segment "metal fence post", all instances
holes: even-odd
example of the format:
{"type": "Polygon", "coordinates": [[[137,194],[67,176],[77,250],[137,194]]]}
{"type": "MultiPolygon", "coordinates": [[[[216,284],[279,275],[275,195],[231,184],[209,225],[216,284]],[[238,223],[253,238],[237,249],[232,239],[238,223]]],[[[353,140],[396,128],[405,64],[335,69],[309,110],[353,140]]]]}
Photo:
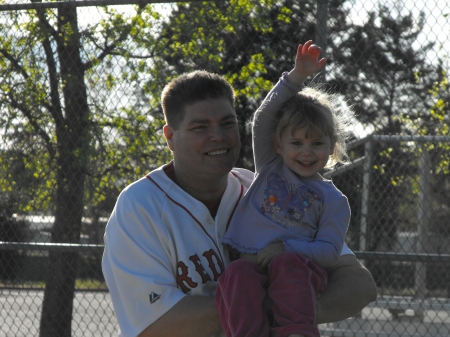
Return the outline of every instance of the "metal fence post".
{"type": "MultiPolygon", "coordinates": [[[[364,163],[363,170],[362,196],[361,201],[361,220],[360,225],[359,246],[359,250],[364,252],[367,248],[367,232],[368,226],[369,208],[370,188],[372,165],[372,152],[373,140],[370,136],[365,145],[364,163]]],[[[361,263],[365,264],[365,260],[361,260],[361,263]]]]}
{"type": "MultiPolygon", "coordinates": [[[[426,253],[425,247],[428,240],[428,224],[429,220],[428,216],[429,204],[430,167],[430,156],[424,143],[422,146],[420,157],[419,176],[418,209],[418,213],[417,215],[418,219],[417,236],[416,247],[417,253],[426,253]]],[[[425,262],[417,262],[415,272],[415,295],[416,299],[422,300],[425,298],[427,290],[426,285],[426,271],[427,267],[425,262]]],[[[419,309],[415,314],[419,317],[423,317],[423,310],[419,309]]]]}
{"type": "MultiPolygon", "coordinates": [[[[316,32],[315,41],[314,43],[322,48],[322,52],[321,56],[326,58],[327,52],[327,24],[328,4],[328,0],[317,0],[317,11],[316,32]]],[[[325,66],[317,77],[317,81],[320,83],[324,83],[326,79],[326,68],[325,66]]]]}

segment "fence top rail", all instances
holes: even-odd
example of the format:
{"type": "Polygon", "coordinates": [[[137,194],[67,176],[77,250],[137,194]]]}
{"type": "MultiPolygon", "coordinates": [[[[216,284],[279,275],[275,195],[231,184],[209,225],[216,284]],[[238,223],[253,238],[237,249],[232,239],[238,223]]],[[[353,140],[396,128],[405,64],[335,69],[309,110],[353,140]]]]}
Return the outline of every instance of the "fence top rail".
{"type": "Polygon", "coordinates": [[[372,135],[371,138],[376,141],[406,141],[427,142],[433,142],[437,141],[448,142],[450,141],[450,136],[435,136],[427,135],[423,136],[417,135],[372,135]]]}
{"type": "MultiPolygon", "coordinates": [[[[44,243],[22,242],[6,242],[0,241],[0,250],[39,250],[48,251],[71,252],[80,252],[87,251],[97,253],[103,253],[104,245],[88,244],[56,243],[44,243]]],[[[378,252],[362,251],[353,251],[357,258],[362,259],[369,259],[384,260],[399,261],[422,262],[428,262],[432,261],[437,262],[450,262],[450,254],[437,254],[415,253],[378,252]]]]}
{"type": "Polygon", "coordinates": [[[420,262],[450,262],[450,254],[439,254],[417,253],[408,253],[386,252],[381,252],[359,251],[354,251],[354,253],[358,259],[383,260],[397,261],[420,262]]]}
{"type": "Polygon", "coordinates": [[[44,243],[22,242],[6,242],[0,241],[0,250],[39,250],[48,251],[71,252],[84,252],[88,251],[94,253],[103,253],[104,245],[88,244],[82,244],[60,243],[44,243]]]}
{"type": "Polygon", "coordinates": [[[65,1],[43,2],[21,2],[5,4],[0,4],[0,11],[21,10],[37,9],[52,8],[58,8],[71,6],[76,7],[103,6],[118,5],[142,5],[144,6],[148,4],[186,2],[193,2],[214,1],[212,0],[176,0],[178,1],[170,0],[69,0],[65,1]]]}
{"type": "Polygon", "coordinates": [[[375,141],[384,142],[399,142],[403,141],[426,142],[450,142],[450,136],[433,136],[427,135],[423,136],[417,135],[370,135],[363,138],[351,141],[347,145],[347,149],[351,149],[358,146],[363,144],[371,140],[375,141]]]}

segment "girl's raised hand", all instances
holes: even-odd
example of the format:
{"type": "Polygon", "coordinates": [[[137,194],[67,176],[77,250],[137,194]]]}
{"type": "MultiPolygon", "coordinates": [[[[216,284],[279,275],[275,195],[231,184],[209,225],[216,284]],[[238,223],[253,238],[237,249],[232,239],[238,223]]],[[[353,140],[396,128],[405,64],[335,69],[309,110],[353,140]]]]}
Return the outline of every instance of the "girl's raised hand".
{"type": "Polygon", "coordinates": [[[295,66],[294,70],[303,75],[308,76],[312,74],[321,70],[325,66],[326,62],[326,58],[318,59],[322,50],[320,47],[312,43],[312,40],[308,40],[304,45],[300,44],[298,47],[295,62],[295,66]]]}
{"type": "Polygon", "coordinates": [[[297,49],[297,52],[295,60],[295,67],[291,71],[288,76],[288,80],[294,84],[301,85],[305,81],[307,77],[323,69],[327,61],[326,58],[321,58],[319,61],[319,57],[322,50],[320,47],[312,43],[311,39],[304,44],[300,44],[297,49]]]}

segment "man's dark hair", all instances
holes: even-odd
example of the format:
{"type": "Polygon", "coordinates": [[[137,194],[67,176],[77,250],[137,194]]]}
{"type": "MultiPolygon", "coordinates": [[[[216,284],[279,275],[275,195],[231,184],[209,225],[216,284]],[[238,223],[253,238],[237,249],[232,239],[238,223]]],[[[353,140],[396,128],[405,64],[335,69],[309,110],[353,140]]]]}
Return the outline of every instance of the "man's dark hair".
{"type": "Polygon", "coordinates": [[[183,74],[167,84],[164,89],[161,96],[161,103],[165,118],[166,124],[177,130],[184,117],[185,109],[186,106],[204,100],[226,98],[234,109],[235,94],[233,89],[229,82],[220,75],[202,70],[183,74]]]}

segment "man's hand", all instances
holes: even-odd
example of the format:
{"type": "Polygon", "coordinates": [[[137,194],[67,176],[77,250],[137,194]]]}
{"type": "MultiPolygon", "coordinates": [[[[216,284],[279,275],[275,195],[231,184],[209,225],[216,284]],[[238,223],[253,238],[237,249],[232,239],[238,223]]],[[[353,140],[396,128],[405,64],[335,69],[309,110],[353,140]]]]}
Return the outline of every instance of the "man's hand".
{"type": "Polygon", "coordinates": [[[271,244],[267,246],[258,252],[257,255],[256,263],[263,268],[267,267],[271,260],[278,255],[284,252],[284,244],[281,242],[276,242],[278,243],[271,244]]]}
{"type": "Polygon", "coordinates": [[[299,86],[305,81],[307,77],[323,69],[327,61],[326,58],[319,59],[320,54],[322,50],[319,46],[312,44],[312,40],[308,40],[304,45],[300,44],[297,49],[297,52],[295,60],[295,67],[289,73],[288,77],[288,81],[294,84],[299,86]]]}

